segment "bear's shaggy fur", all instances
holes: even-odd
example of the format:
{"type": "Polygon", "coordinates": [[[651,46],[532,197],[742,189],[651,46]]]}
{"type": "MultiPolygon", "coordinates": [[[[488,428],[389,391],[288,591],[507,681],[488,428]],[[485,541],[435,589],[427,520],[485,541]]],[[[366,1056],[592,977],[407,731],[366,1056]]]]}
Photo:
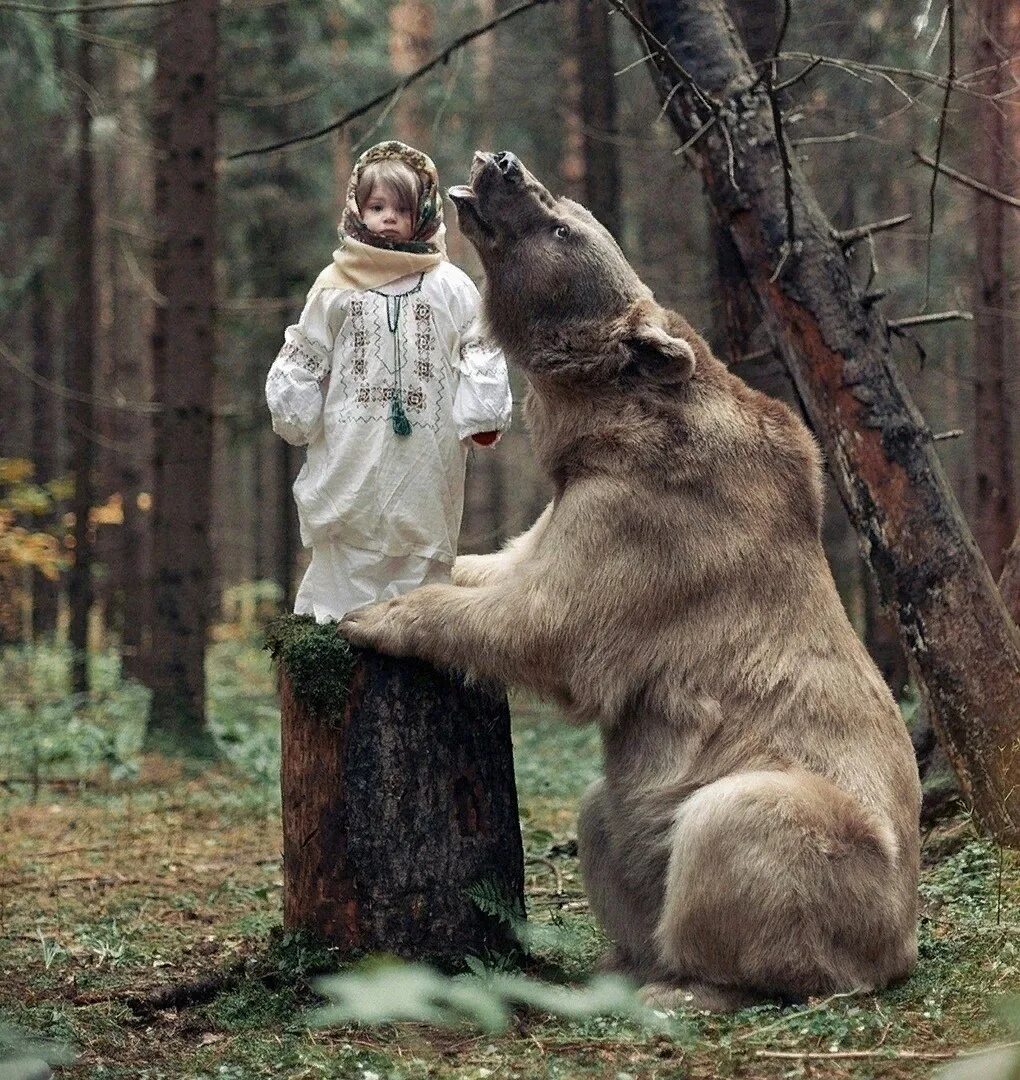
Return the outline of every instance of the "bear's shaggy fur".
{"type": "Polygon", "coordinates": [[[683,318],[658,306],[609,235],[581,205],[552,196],[511,154],[476,154],[471,184],[452,190],[463,228],[478,250],[487,271],[486,311],[495,338],[529,379],[527,414],[536,453],[555,484],[555,499],[529,531],[495,555],[458,558],[452,585],[432,585],[350,615],[341,628],[356,643],[481,673],[553,697],[574,721],[598,723],[604,741],[605,777],[586,794],[578,822],[582,870],[594,914],[615,945],[608,963],[640,980],[650,1001],[730,1008],[764,998],[786,999],[880,987],[911,972],[916,956],[919,783],[910,744],[894,700],[845,616],[820,544],[821,476],[819,453],[805,426],[785,406],[752,390],[723,366],[683,318]]]}

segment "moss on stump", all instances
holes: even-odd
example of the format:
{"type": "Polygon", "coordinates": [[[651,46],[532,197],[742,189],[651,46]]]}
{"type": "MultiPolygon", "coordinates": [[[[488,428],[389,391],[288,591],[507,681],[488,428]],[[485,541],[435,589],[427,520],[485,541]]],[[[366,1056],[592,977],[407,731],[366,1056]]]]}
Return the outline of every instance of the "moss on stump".
{"type": "Polygon", "coordinates": [[[306,706],[320,712],[342,712],[357,660],[357,651],[337,631],[335,623],[318,624],[311,615],[284,615],[270,622],[265,629],[265,647],[281,672],[288,676],[296,697],[306,706]]]}

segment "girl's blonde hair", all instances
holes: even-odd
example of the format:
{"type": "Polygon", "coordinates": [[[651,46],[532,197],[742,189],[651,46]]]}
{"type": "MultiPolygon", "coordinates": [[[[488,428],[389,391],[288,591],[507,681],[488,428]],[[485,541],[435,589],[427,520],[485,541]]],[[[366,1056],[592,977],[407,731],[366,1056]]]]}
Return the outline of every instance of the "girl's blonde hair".
{"type": "Polygon", "coordinates": [[[413,215],[417,212],[423,189],[422,179],[418,172],[402,161],[394,160],[381,160],[365,165],[359,176],[355,195],[359,210],[363,211],[373,189],[377,185],[388,188],[394,195],[400,209],[413,215]]]}

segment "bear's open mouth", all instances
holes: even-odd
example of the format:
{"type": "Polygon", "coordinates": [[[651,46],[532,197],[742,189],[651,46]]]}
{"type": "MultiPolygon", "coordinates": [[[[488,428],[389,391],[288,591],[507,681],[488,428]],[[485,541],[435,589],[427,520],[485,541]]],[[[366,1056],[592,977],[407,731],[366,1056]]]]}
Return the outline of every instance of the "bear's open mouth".
{"type": "Polygon", "coordinates": [[[490,237],[495,234],[495,230],[482,214],[479,207],[479,194],[475,186],[479,178],[486,168],[494,162],[493,154],[476,151],[472,161],[469,182],[449,188],[447,193],[456,206],[463,224],[474,223],[480,231],[490,237]]]}
{"type": "Polygon", "coordinates": [[[480,151],[476,151],[472,160],[468,183],[454,186],[449,189],[448,193],[458,206],[465,204],[471,205],[477,215],[478,192],[475,186],[486,167],[494,163],[494,155],[480,151]]]}

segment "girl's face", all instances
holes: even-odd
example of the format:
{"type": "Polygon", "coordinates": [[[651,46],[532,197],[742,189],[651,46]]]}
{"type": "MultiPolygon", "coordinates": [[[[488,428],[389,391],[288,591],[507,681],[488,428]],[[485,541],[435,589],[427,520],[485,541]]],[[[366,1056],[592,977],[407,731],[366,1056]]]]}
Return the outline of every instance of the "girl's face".
{"type": "Polygon", "coordinates": [[[413,231],[412,212],[400,207],[395,194],[390,187],[376,183],[373,187],[369,197],[361,210],[362,218],[366,226],[371,232],[397,242],[405,242],[411,239],[413,231]]]}

